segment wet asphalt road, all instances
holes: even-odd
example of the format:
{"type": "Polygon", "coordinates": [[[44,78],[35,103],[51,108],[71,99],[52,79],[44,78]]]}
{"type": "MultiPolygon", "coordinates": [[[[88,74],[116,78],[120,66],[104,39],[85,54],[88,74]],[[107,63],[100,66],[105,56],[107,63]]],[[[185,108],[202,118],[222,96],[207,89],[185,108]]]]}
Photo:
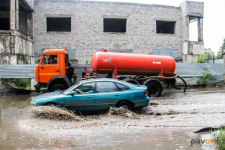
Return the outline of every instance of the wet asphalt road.
{"type": "Polygon", "coordinates": [[[126,118],[119,116],[110,116],[107,114],[84,116],[87,120],[82,122],[63,120],[52,120],[33,117],[32,113],[26,109],[30,102],[30,95],[2,96],[0,98],[1,111],[0,120],[0,149],[71,149],[202,149],[213,149],[214,147],[209,145],[195,144],[191,146],[191,139],[196,138],[200,139],[209,132],[201,133],[192,133],[195,131],[203,127],[210,126],[217,127],[221,125],[225,125],[224,107],[225,105],[225,90],[223,86],[222,88],[206,89],[190,90],[186,93],[173,93],[173,91],[166,91],[162,98],[152,98],[151,101],[152,105],[136,113],[139,115],[139,119],[130,118],[126,118]]]}

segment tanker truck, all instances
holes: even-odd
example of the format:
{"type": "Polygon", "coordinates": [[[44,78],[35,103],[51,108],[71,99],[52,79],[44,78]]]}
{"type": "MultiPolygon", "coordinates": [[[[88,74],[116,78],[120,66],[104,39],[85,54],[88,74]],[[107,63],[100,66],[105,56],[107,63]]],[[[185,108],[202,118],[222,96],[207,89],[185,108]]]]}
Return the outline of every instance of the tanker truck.
{"type": "MultiPolygon", "coordinates": [[[[95,53],[92,57],[91,62],[91,70],[84,69],[85,72],[82,72],[82,80],[92,78],[97,78],[102,75],[107,78],[114,78],[125,81],[138,86],[143,85],[147,86],[148,90],[149,96],[156,97],[160,97],[163,91],[164,85],[170,88],[181,89],[180,87],[176,86],[176,78],[180,78],[184,83],[184,92],[186,89],[186,82],[179,76],[175,74],[176,62],[172,57],[168,56],[152,55],[134,54],[122,53],[124,52],[116,53],[108,52],[104,48],[103,51],[99,51],[95,53]]],[[[69,60],[66,48],[62,49],[57,49],[45,50],[40,60],[39,65],[35,69],[35,78],[37,83],[34,87],[35,91],[39,92],[41,88],[46,88],[48,91],[63,90],[67,88],[76,83],[77,77],[74,73],[74,69],[69,62],[69,60]],[[48,60],[54,58],[55,58],[55,61],[48,60]],[[50,62],[55,62],[53,64],[50,62]]]]}

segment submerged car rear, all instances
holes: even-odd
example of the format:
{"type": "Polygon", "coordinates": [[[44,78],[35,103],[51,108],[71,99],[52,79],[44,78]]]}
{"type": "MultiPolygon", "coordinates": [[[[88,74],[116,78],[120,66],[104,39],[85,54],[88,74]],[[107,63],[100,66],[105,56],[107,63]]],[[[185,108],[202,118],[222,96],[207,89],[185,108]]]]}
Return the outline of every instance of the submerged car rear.
{"type": "Polygon", "coordinates": [[[130,96],[134,106],[134,108],[143,107],[147,107],[149,105],[150,97],[148,95],[147,87],[145,86],[137,86],[132,90],[131,88],[131,92],[132,91],[130,96]]]}

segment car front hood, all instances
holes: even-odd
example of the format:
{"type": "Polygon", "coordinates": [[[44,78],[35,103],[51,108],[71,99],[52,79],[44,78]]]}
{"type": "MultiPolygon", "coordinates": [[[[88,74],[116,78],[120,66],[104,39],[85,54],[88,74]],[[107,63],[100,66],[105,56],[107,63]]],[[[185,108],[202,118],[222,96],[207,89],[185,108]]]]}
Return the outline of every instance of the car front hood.
{"type": "Polygon", "coordinates": [[[62,95],[62,91],[55,91],[57,92],[52,92],[40,95],[34,98],[33,97],[33,101],[39,100],[40,99],[54,97],[60,95],[62,95]]]}

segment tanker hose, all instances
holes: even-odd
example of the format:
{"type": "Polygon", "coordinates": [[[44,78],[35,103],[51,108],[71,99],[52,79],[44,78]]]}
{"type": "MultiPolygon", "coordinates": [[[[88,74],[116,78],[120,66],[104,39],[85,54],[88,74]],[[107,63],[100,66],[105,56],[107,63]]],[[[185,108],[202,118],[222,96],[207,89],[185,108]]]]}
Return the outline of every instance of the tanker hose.
{"type": "Polygon", "coordinates": [[[186,91],[186,85],[187,85],[185,80],[181,77],[178,75],[176,76],[181,79],[185,85],[184,92],[186,91]]]}
{"type": "Polygon", "coordinates": [[[173,79],[177,77],[177,75],[176,75],[172,77],[158,76],[151,76],[143,78],[139,78],[135,80],[144,80],[152,78],[156,78],[169,79],[173,79]]]}

